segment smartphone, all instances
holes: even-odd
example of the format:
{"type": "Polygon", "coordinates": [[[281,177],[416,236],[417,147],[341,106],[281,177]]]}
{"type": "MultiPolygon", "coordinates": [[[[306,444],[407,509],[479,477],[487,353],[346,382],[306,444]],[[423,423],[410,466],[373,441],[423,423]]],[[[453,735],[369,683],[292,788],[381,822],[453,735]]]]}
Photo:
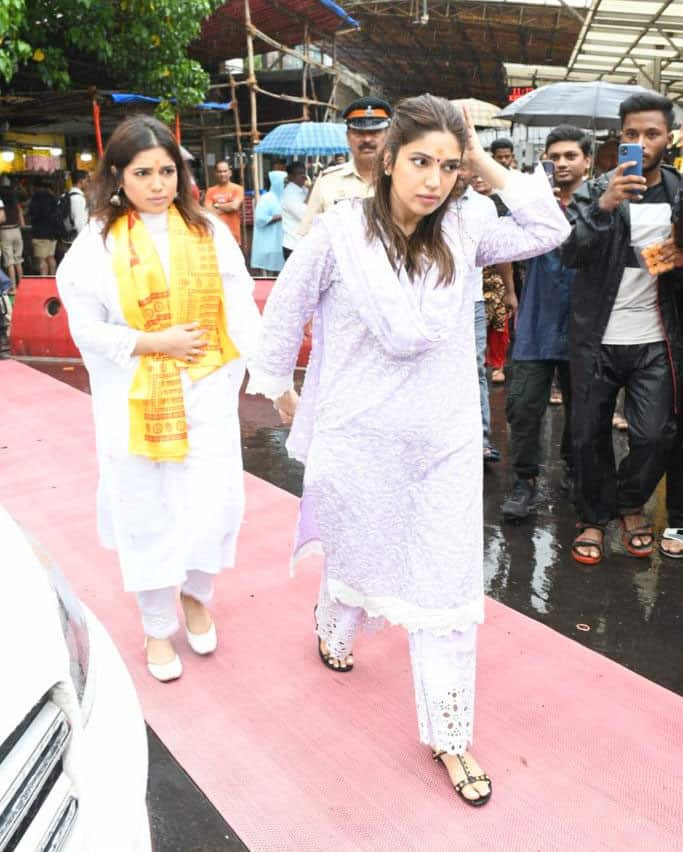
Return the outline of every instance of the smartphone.
{"type": "Polygon", "coordinates": [[[551,186],[551,187],[555,188],[555,162],[548,160],[542,160],[541,163],[544,170],[551,186]]]}
{"type": "Polygon", "coordinates": [[[637,165],[628,167],[624,172],[624,176],[631,175],[642,177],[643,171],[643,151],[641,145],[632,143],[621,143],[618,148],[618,163],[630,162],[634,161],[637,165]]]}

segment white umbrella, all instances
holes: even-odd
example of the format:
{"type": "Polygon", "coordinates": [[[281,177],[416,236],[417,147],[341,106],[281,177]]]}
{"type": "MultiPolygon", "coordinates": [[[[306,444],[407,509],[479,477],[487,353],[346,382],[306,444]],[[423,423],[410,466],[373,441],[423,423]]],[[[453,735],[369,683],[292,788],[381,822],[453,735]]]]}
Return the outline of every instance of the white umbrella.
{"type": "Polygon", "coordinates": [[[511,121],[494,117],[500,112],[500,107],[494,104],[473,98],[451,100],[451,103],[459,107],[466,106],[472,118],[475,127],[490,128],[502,128],[509,129],[511,121]]]}
{"type": "MultiPolygon", "coordinates": [[[[559,82],[545,86],[530,92],[510,104],[498,114],[498,118],[506,118],[516,123],[534,126],[551,126],[561,123],[568,123],[595,130],[620,128],[619,109],[621,102],[632,95],[641,93],[656,94],[650,90],[636,85],[622,84],[613,84],[598,80],[593,82],[580,83],[574,82],[559,82]]],[[[682,113],[681,109],[675,106],[676,118],[680,121],[682,113]]]]}

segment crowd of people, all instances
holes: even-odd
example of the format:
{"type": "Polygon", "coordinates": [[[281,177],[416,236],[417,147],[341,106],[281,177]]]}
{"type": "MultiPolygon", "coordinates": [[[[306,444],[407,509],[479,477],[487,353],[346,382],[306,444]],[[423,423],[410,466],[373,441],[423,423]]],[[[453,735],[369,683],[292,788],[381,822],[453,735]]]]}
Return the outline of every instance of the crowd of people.
{"type": "Polygon", "coordinates": [[[655,547],[655,532],[643,509],[666,472],[668,523],[658,547],[667,558],[683,558],[683,542],[679,528],[681,517],[681,442],[678,419],[680,389],[683,252],[676,247],[672,228],[680,207],[681,175],[664,162],[673,126],[673,105],[667,98],[654,94],[635,94],[620,104],[621,141],[642,147],[643,174],[629,173],[634,163],[622,162],[612,171],[590,180],[591,139],[576,127],[558,126],[547,137],[544,156],[553,164],[558,197],[573,228],[564,246],[527,261],[514,324],[514,337],[508,361],[510,375],[506,403],[514,481],[512,491],[500,509],[506,518],[519,521],[529,516],[540,498],[538,482],[542,462],[540,443],[541,425],[556,377],[565,411],[561,451],[564,473],[560,487],[575,504],[578,530],[570,551],[578,563],[596,565],[605,557],[605,529],[612,520],[619,520],[623,546],[632,557],[650,557],[655,547]],[[612,429],[618,394],[622,393],[629,450],[616,465],[612,429]],[[647,247],[656,247],[659,263],[654,270],[646,261],[647,247]]]}
{"type": "MultiPolygon", "coordinates": [[[[575,504],[579,529],[570,549],[576,562],[594,565],[604,559],[605,526],[618,518],[627,552],[640,559],[653,553],[656,536],[643,507],[666,472],[669,524],[658,546],[667,557],[683,558],[683,446],[680,417],[683,257],[672,230],[680,203],[681,176],[663,163],[674,119],[671,101],[656,94],[632,96],[621,104],[621,138],[642,148],[642,175],[628,162],[590,180],[592,141],[580,128],[559,124],[546,137],[544,160],[552,166],[527,175],[515,168],[513,144],[502,138],[485,153],[468,114],[444,99],[423,95],[393,106],[378,97],[359,98],[344,111],[351,158],[325,170],[310,190],[302,163],[272,164],[267,191],[256,204],[250,267],[279,274],[261,319],[253,299],[253,282],[240,247],[243,191],[222,161],[200,207],[180,148],[167,127],[149,116],[129,117],[113,132],[90,188],[90,217],[57,269],[58,288],[91,380],[100,478],[96,505],[102,544],[117,551],[126,590],[134,593],[140,611],[149,673],[162,683],[182,676],[183,666],[172,638],[180,626],[175,603],[179,593],[190,648],[202,656],[216,650],[219,634],[209,610],[216,573],[234,563],[244,502],[237,396],[248,369],[247,393],[265,395],[291,428],[287,451],[306,465],[294,558],[320,545],[325,561],[314,615],[319,659],[334,673],[350,673],[356,664],[352,649],[359,630],[389,621],[408,631],[420,739],[446,769],[460,799],[476,807],[489,802],[493,785],[472,754],[477,627],[483,620],[483,473],[500,456],[490,439],[489,380],[505,384],[514,483],[501,511],[509,519],[526,519],[539,500],[542,421],[556,380],[565,410],[563,490],[575,504]],[[630,450],[616,467],[612,442],[612,417],[622,390],[630,450]],[[294,391],[293,374],[305,325],[313,322],[313,348],[301,397],[294,391]]],[[[33,213],[48,202],[33,198],[33,213]]]]}

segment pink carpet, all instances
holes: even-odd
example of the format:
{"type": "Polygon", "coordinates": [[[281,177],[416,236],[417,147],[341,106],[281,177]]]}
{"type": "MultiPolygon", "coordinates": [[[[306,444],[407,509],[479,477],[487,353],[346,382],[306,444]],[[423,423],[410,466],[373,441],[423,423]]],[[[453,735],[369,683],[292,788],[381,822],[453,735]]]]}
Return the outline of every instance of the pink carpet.
{"type": "Polygon", "coordinates": [[[432,763],[427,749],[418,745],[406,638],[395,628],[358,642],[356,671],[350,675],[335,675],[318,664],[312,630],[312,608],[318,576],[312,565],[290,580],[286,565],[297,500],[274,487],[247,475],[248,510],[236,570],[221,576],[214,610],[222,641],[214,659],[196,659],[180,641],[186,672],[177,684],[162,686],[146,675],[135,603],[122,593],[115,558],[98,547],[94,526],[95,461],[89,397],[16,362],[0,362],[0,501],[52,551],[81,597],[104,621],[130,667],[148,722],[253,852],[300,852],[504,850],[652,852],[680,849],[683,823],[683,703],[679,697],[507,608],[489,600],[487,626],[481,631],[475,753],[494,779],[494,799],[480,812],[461,804],[449,787],[445,771],[432,763]]]}

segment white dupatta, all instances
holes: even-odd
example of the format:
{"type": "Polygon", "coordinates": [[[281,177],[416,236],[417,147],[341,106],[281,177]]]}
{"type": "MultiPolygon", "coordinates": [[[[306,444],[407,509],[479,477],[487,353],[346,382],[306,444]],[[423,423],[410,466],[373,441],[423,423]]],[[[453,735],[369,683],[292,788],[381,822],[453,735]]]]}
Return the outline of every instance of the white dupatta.
{"type": "Polygon", "coordinates": [[[456,286],[438,286],[438,270],[432,266],[415,275],[415,284],[411,281],[405,271],[397,272],[393,269],[384,246],[379,239],[368,241],[365,218],[362,212],[362,200],[340,203],[320,220],[328,234],[340,275],[348,289],[363,321],[388,354],[397,358],[407,358],[425,351],[445,340],[453,327],[451,311],[462,297],[456,286]]]}
{"type": "MultiPolygon", "coordinates": [[[[413,283],[404,270],[397,273],[392,267],[383,244],[378,240],[368,241],[361,200],[341,202],[317,220],[327,233],[339,273],[363,322],[389,356],[398,359],[409,359],[429,350],[446,340],[455,327],[454,314],[459,310],[463,297],[460,274],[450,286],[438,286],[438,272],[432,266],[416,275],[413,283]]],[[[307,371],[305,386],[286,446],[290,456],[305,464],[313,433],[320,372],[324,354],[323,309],[319,304],[313,322],[313,349],[307,371]]],[[[452,248],[452,242],[444,232],[452,248]]]]}

